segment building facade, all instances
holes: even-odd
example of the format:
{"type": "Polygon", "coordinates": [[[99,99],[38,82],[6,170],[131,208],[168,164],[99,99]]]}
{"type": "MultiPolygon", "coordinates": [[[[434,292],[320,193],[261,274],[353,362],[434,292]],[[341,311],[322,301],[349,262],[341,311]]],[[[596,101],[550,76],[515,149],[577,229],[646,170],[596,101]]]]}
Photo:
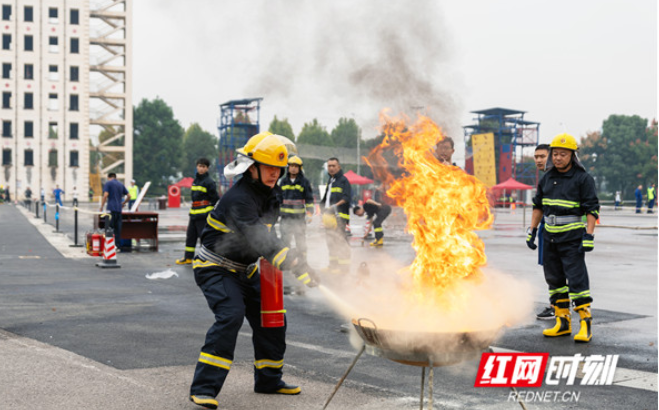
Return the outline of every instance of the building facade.
{"type": "Polygon", "coordinates": [[[36,198],[43,187],[46,193],[46,200],[50,200],[53,189],[58,185],[68,194],[68,200],[75,186],[81,199],[86,197],[89,184],[89,8],[87,0],[0,0],[2,10],[0,64],[2,68],[0,84],[2,98],[0,111],[2,156],[2,169],[0,173],[0,185],[8,186],[14,199],[21,199],[26,188],[30,187],[36,198]]]}

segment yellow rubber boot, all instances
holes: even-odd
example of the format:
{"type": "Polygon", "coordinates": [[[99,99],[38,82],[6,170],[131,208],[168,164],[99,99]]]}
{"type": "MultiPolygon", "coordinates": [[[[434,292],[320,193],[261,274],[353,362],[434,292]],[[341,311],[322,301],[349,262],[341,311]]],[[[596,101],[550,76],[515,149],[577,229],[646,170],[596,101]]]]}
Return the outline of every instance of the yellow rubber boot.
{"type": "Polygon", "coordinates": [[[543,335],[547,337],[555,337],[569,335],[571,334],[571,316],[569,308],[569,299],[556,300],[555,311],[556,323],[554,327],[543,331],[543,335]]]}
{"type": "Polygon", "coordinates": [[[370,243],[371,248],[372,247],[382,247],[383,245],[383,238],[380,238],[370,243]]]}
{"type": "Polygon", "coordinates": [[[575,342],[582,343],[588,343],[592,338],[592,317],[590,308],[590,304],[586,304],[574,308],[575,312],[579,313],[581,319],[579,332],[574,337],[575,342]]]}

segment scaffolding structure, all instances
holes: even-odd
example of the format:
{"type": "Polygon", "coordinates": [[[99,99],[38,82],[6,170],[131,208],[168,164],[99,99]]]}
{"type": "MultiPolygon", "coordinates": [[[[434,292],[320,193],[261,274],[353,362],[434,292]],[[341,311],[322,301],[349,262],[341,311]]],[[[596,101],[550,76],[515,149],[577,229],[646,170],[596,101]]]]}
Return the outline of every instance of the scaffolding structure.
{"type": "Polygon", "coordinates": [[[133,176],[133,120],[131,71],[132,67],[132,46],[131,39],[132,17],[132,2],[127,0],[97,0],[92,2],[90,37],[91,55],[90,68],[90,131],[95,146],[91,150],[100,154],[99,168],[102,175],[112,172],[117,173],[117,178],[129,182],[133,176]]]}
{"type": "MultiPolygon", "coordinates": [[[[498,183],[505,182],[501,180],[503,175],[509,175],[520,182],[535,186],[537,174],[535,165],[533,161],[524,161],[525,149],[532,148],[530,158],[539,141],[539,122],[524,120],[525,111],[502,108],[492,108],[470,112],[476,114],[475,124],[463,126],[467,153],[473,152],[471,145],[471,136],[475,134],[493,133],[495,141],[495,155],[497,167],[498,183]],[[503,162],[499,159],[508,154],[512,157],[510,171],[503,169],[503,162]]],[[[470,168],[473,175],[473,161],[470,168]]],[[[467,170],[469,171],[469,157],[468,159],[467,170]]]]}
{"type": "Polygon", "coordinates": [[[242,148],[250,137],[260,132],[260,104],[263,98],[251,98],[249,99],[232,100],[220,105],[221,116],[218,121],[219,141],[219,160],[217,165],[217,169],[219,174],[220,188],[224,193],[231,185],[232,181],[225,178],[222,169],[234,159],[236,149],[242,148]]]}

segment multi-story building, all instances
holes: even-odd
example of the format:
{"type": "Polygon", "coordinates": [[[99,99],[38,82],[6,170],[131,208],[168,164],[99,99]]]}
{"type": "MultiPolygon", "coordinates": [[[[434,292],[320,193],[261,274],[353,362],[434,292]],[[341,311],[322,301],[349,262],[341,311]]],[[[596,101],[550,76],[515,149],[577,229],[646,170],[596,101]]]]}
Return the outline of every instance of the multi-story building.
{"type": "Polygon", "coordinates": [[[132,178],[132,106],[130,96],[130,53],[127,21],[130,15],[129,0],[92,1],[94,9],[90,10],[90,0],[0,0],[1,11],[0,86],[1,100],[0,110],[2,158],[0,174],[0,185],[9,186],[13,198],[21,198],[28,186],[37,198],[42,187],[48,198],[57,184],[69,195],[76,188],[82,201],[90,186],[90,145],[96,146],[92,151],[98,156],[100,172],[116,172],[120,179],[132,178]],[[99,51],[90,53],[95,46],[99,51]],[[94,81],[94,75],[102,81],[94,81]]]}

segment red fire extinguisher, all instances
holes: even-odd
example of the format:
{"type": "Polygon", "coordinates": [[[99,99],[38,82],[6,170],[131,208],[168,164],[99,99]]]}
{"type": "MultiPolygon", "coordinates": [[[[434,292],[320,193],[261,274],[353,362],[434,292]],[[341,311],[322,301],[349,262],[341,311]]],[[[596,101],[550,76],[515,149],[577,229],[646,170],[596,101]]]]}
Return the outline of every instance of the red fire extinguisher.
{"type": "Polygon", "coordinates": [[[283,327],[285,323],[284,313],[285,315],[283,292],[283,274],[281,270],[277,269],[264,258],[261,258],[259,265],[261,292],[261,323],[263,327],[283,327]]]}
{"type": "Polygon", "coordinates": [[[91,237],[92,243],[92,256],[100,256],[102,251],[102,236],[99,232],[94,232],[91,237]]]}

